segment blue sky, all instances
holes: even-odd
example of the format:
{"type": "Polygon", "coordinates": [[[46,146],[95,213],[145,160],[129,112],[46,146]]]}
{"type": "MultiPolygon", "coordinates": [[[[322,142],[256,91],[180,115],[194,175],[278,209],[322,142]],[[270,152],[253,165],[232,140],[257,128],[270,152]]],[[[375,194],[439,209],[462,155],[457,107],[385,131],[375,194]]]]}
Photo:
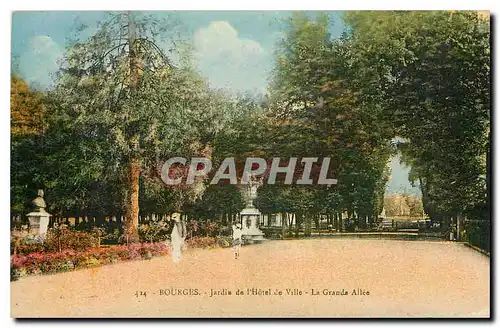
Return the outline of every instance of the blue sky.
{"type": "MultiPolygon", "coordinates": [[[[153,15],[167,19],[175,24],[184,38],[190,40],[194,48],[194,55],[199,71],[207,78],[213,87],[226,88],[234,92],[265,92],[273,62],[275,44],[283,32],[283,19],[290,16],[290,12],[282,11],[237,12],[233,11],[192,11],[190,12],[154,12],[153,15]]],[[[74,37],[77,24],[82,23],[90,27],[86,33],[90,35],[95,30],[98,21],[106,18],[106,13],[97,11],[81,12],[53,12],[14,12],[12,22],[12,57],[15,69],[32,85],[40,87],[48,87],[52,82],[51,76],[58,70],[58,61],[64,52],[69,38],[74,37]]],[[[390,192],[400,192],[419,193],[418,188],[411,188],[407,178],[409,169],[399,164],[399,158],[393,158],[390,163],[392,170],[392,177],[386,189],[390,192]]],[[[330,12],[330,34],[334,37],[339,37],[344,28],[339,12],[330,12]]]]}

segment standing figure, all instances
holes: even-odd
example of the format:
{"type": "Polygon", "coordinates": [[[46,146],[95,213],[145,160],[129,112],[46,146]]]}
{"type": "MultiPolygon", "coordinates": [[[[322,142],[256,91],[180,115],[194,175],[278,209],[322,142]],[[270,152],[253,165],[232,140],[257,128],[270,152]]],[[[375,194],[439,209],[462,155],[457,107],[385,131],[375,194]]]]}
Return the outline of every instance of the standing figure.
{"type": "Polygon", "coordinates": [[[242,230],[241,225],[242,224],[238,223],[237,224],[233,224],[232,229],[233,227],[233,233],[232,238],[233,236],[233,241],[232,241],[235,258],[236,259],[238,259],[240,254],[240,250],[242,241],[242,230]]]}
{"type": "Polygon", "coordinates": [[[173,225],[171,234],[172,256],[173,262],[178,262],[181,258],[181,250],[185,240],[186,235],[186,231],[185,226],[181,221],[179,212],[172,215],[173,225]]]}

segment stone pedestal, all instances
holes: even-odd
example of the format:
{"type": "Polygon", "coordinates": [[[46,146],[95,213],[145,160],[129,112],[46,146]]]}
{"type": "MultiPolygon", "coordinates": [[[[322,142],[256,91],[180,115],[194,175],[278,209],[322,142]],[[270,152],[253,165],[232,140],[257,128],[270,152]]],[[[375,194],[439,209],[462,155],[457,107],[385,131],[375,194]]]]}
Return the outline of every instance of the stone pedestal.
{"type": "Polygon", "coordinates": [[[242,234],[249,243],[256,243],[261,242],[265,240],[264,233],[260,230],[258,226],[260,221],[261,214],[259,210],[255,208],[245,208],[240,212],[240,216],[242,227],[242,234]]]}
{"type": "Polygon", "coordinates": [[[257,190],[259,183],[254,180],[250,176],[250,183],[242,188],[243,196],[245,200],[246,204],[245,208],[240,212],[240,220],[242,227],[242,234],[244,238],[247,243],[259,243],[265,240],[263,232],[259,228],[259,226],[261,215],[260,211],[254,206],[253,202],[257,197],[257,190]]]}
{"type": "Polygon", "coordinates": [[[50,214],[46,212],[32,212],[27,215],[29,220],[31,233],[37,235],[41,239],[43,240],[47,231],[48,225],[51,214],[50,214]]]}

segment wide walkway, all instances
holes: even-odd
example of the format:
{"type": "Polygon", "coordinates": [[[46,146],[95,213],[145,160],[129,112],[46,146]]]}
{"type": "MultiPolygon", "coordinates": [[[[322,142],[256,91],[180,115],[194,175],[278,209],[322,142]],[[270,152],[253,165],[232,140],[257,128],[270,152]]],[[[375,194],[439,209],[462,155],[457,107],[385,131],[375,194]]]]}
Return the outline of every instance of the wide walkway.
{"type": "Polygon", "coordinates": [[[11,283],[12,317],[478,317],[489,317],[489,258],[463,245],[447,242],[353,239],[313,239],[315,240],[270,241],[263,244],[242,247],[241,259],[235,260],[230,249],[200,250],[188,250],[180,263],[173,264],[170,257],[155,258],[151,260],[130,262],[47,276],[30,276],[11,283]],[[212,295],[211,289],[217,290],[221,295],[212,295]],[[239,288],[245,295],[235,295],[239,288]]]}

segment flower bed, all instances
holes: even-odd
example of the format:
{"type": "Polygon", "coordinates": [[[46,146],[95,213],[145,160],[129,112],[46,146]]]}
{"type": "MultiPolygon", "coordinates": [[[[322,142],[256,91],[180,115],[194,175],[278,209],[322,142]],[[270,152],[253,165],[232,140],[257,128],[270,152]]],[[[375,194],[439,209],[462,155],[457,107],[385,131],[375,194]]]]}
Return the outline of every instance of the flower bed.
{"type": "Polygon", "coordinates": [[[102,229],[94,228],[91,232],[79,231],[69,228],[65,225],[61,225],[59,226],[48,230],[43,244],[30,242],[30,237],[32,238],[36,236],[30,235],[25,231],[16,231],[11,234],[11,255],[23,254],[25,255],[38,252],[50,253],[59,252],[66,250],[73,250],[81,252],[100,247],[100,239],[103,235],[102,229]]]}
{"type": "MultiPolygon", "coordinates": [[[[23,276],[34,274],[49,274],[61,272],[65,272],[81,268],[89,268],[122,261],[148,259],[157,256],[167,255],[170,251],[169,243],[161,242],[147,243],[138,244],[113,246],[97,248],[93,248],[83,251],[79,251],[71,249],[66,249],[59,252],[48,252],[38,251],[27,254],[21,254],[11,255],[11,280],[15,280],[23,276]]],[[[205,248],[207,249],[231,246],[231,237],[194,237],[186,240],[187,248],[205,248]]]]}
{"type": "Polygon", "coordinates": [[[47,274],[70,271],[76,269],[94,267],[106,264],[115,263],[121,261],[145,259],[150,259],[155,256],[165,255],[169,253],[169,246],[162,241],[157,243],[150,243],[115,246],[91,249],[86,251],[64,250],[60,252],[37,252],[25,255],[11,255],[11,280],[15,280],[20,277],[31,274],[47,274]]]}

